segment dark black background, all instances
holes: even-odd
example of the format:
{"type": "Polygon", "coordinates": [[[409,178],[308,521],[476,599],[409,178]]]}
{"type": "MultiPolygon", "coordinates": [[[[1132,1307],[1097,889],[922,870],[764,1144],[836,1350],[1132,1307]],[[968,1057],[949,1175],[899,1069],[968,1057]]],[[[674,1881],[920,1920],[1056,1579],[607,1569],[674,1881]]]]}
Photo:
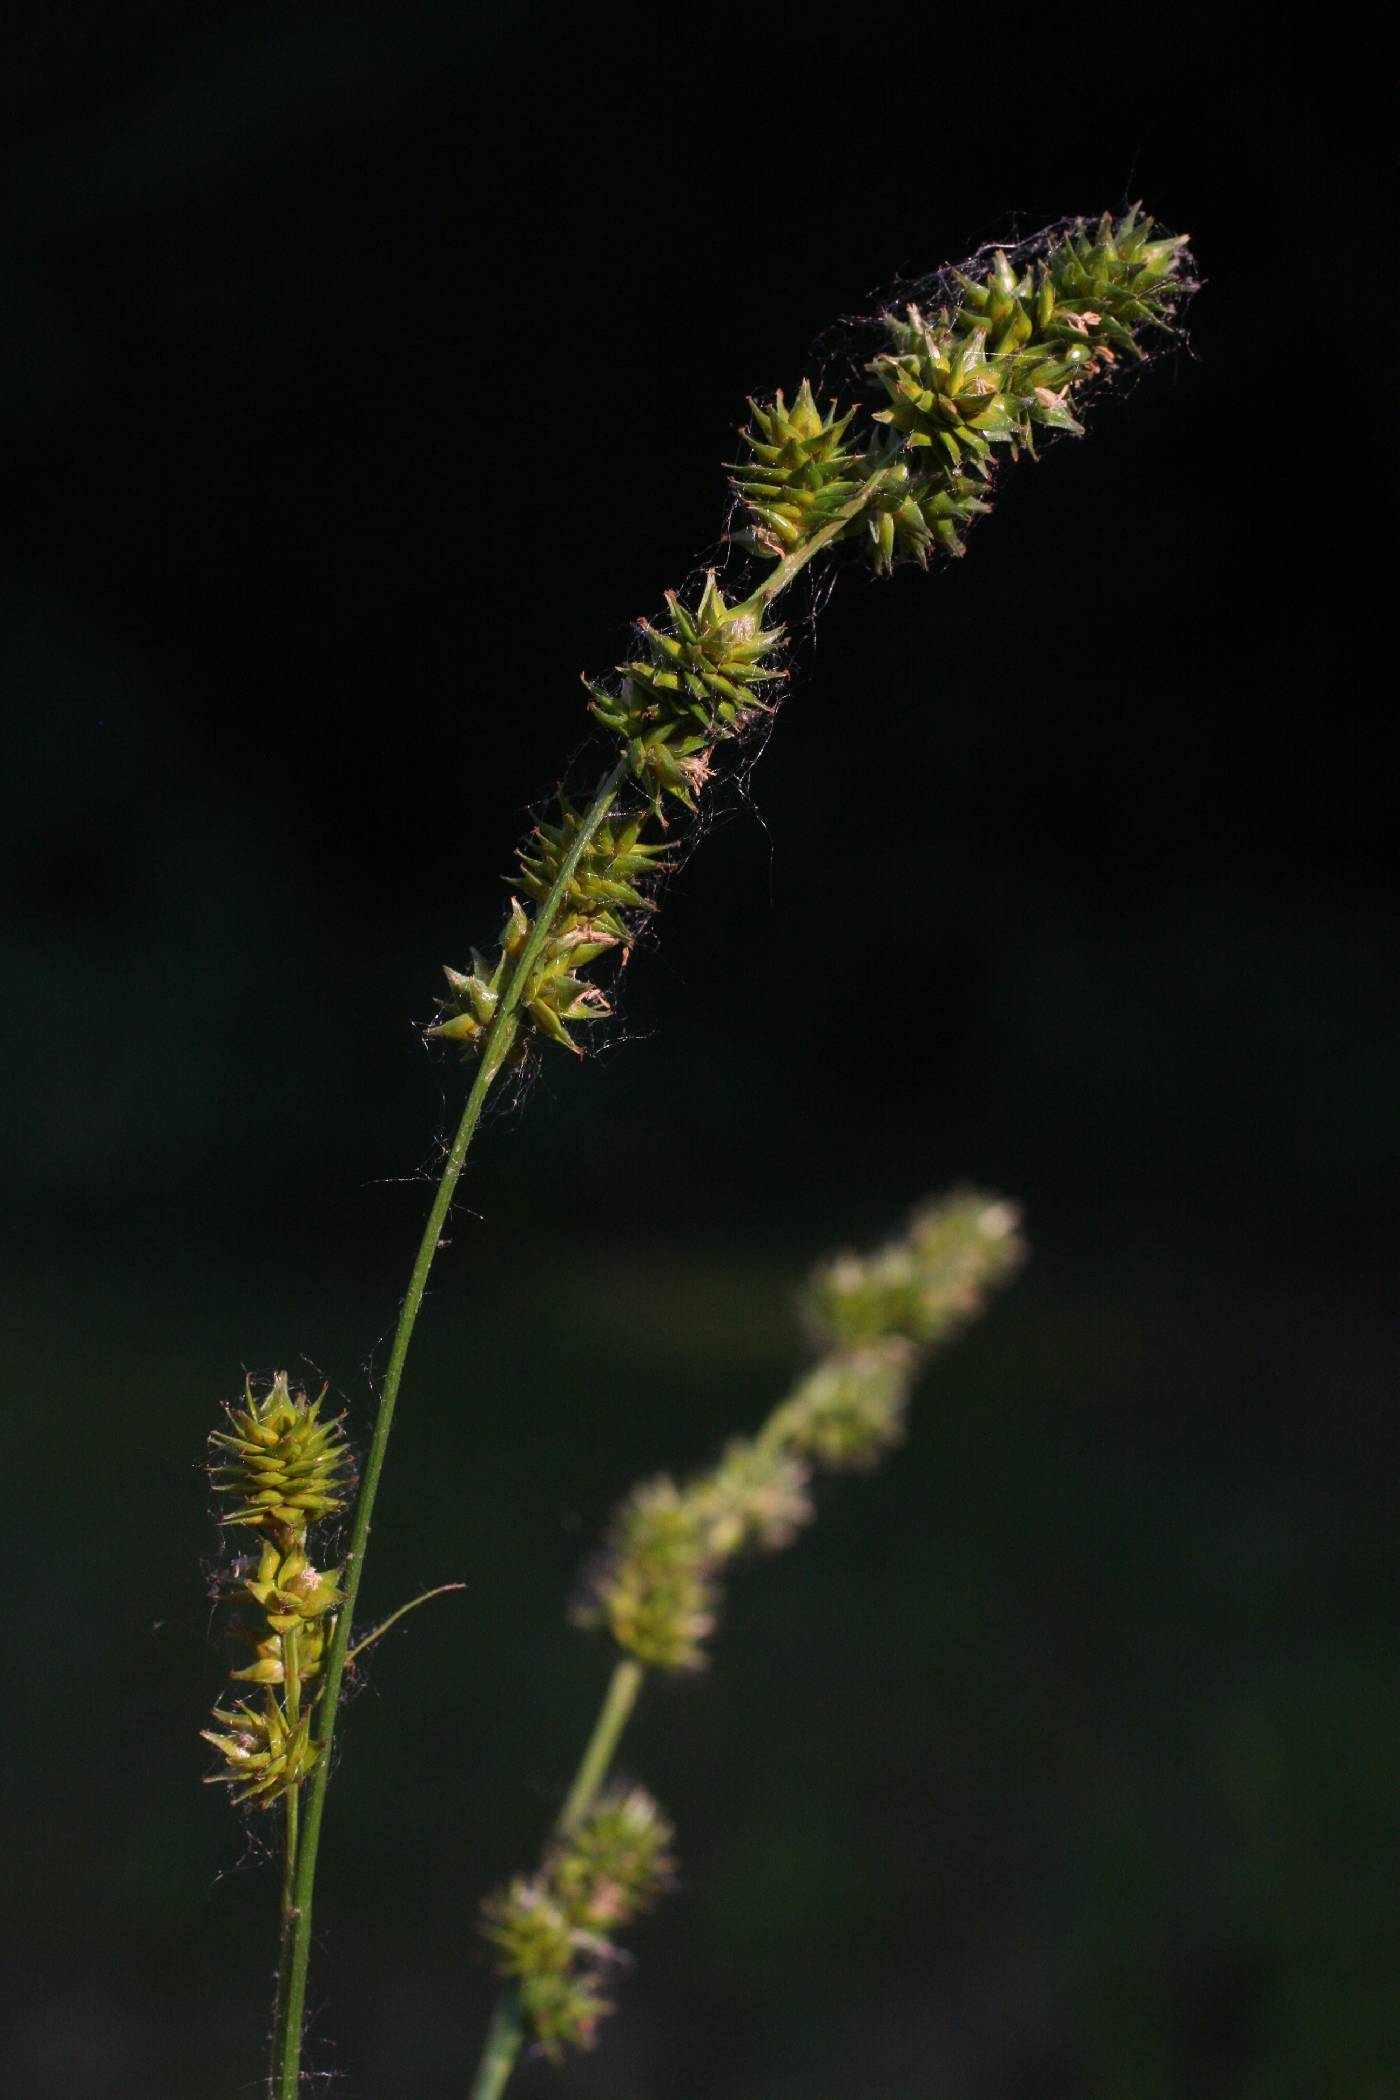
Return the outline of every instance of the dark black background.
{"type": "Polygon", "coordinates": [[[1394,486],[1391,260],[1370,195],[1382,136],[1322,19],[1298,48],[1204,12],[1034,20],[997,10],[490,13],[421,2],[390,8],[54,9],[14,39],[5,92],[13,178],[4,230],[5,1088],[10,1760],[14,2032],[6,2089],[28,2100],[228,2100],[257,2091],[276,1884],[201,1771],[196,1731],[223,1669],[203,1598],[215,1541],[197,1460],[245,1365],[328,1377],[359,1432],[461,1072],[420,1045],[438,967],[494,933],[509,848],[586,731],[579,685],[716,542],[744,394],[801,379],[806,345],[892,281],[1059,215],[1145,200],[1200,256],[1193,345],[1099,408],[1090,437],[1010,473],[964,564],[879,584],[844,575],[761,765],[668,894],[661,936],[628,975],[624,1038],[579,1069],[561,1056],[485,1132],[415,1351],[366,1585],[371,1616],[428,1581],[467,1580],[386,1646],[348,1720],[324,1853],[311,2060],[349,2100],[464,2092],[491,1988],[472,1925],[481,1890],[530,1858],[588,1723],[606,1663],[561,1617],[579,1559],[614,1496],[639,1472],[696,1463],[772,1403],[798,1358],[793,1287],[832,1241],[878,1237],[926,1190],[971,1175],[1025,1201],[1035,1258],[1021,1283],[929,1379],[910,1445],[878,1480],[845,1486],[792,1555],[739,1577],[709,1680],[650,1694],[625,1756],[677,1818],[684,1888],[646,1928],[596,2057],[519,2087],[633,2100],[1167,2100],[1394,2100],[1400,2051],[1394,1861],[1397,1689],[1391,1518],[1396,1157],[1388,697],[1373,648],[1390,610],[1368,503],[1394,486]]]}

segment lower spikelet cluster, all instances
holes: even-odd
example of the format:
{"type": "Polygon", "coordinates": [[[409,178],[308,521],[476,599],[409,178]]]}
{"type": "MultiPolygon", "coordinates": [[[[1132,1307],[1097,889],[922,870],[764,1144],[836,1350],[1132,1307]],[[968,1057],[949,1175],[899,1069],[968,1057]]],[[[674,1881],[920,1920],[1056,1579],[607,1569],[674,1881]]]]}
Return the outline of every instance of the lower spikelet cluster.
{"type": "Polygon", "coordinates": [[[607,1789],[572,1828],[556,1836],[537,1874],[514,1879],[483,1906],[483,1932],[495,1949],[499,1974],[514,1981],[526,2021],[541,2052],[556,2062],[567,2047],[591,2047],[599,2020],[614,2008],[605,1994],[607,1975],[625,1959],[611,1936],[649,1906],[672,1884],[671,1831],[653,1799],[640,1787],[607,1789]]]}
{"type": "Polygon", "coordinates": [[[250,1688],[233,1706],[215,1708],[216,1727],[202,1732],[222,1760],[210,1783],[228,1784],[237,1803],[269,1808],[307,1778],[319,1754],[310,1728],[326,1647],[342,1600],[339,1569],[317,1569],[308,1553],[311,1526],[343,1513],[350,1485],[350,1457],[341,1422],[322,1415],[325,1393],[312,1402],[279,1372],[261,1397],[246,1383],[242,1405],[227,1409],[226,1427],[211,1436],[210,1482],[226,1504],[220,1523],[257,1532],[258,1553],[238,1558],[221,1579],[218,1595],[234,1603],[239,1638],[252,1659],[230,1673],[234,1684],[250,1688]]]}
{"type": "Polygon", "coordinates": [[[751,400],[740,459],[728,471],[738,514],[729,542],[749,556],[748,595],[729,601],[711,570],[693,599],[668,591],[663,614],[636,622],[637,651],[605,680],[585,680],[592,716],[610,742],[621,780],[602,826],[587,842],[557,914],[549,907],[553,878],[582,820],[565,800],[519,852],[510,909],[494,956],[474,955],[470,972],[451,970],[434,1033],[480,1056],[507,1022],[497,1056],[520,1062],[538,1042],[581,1054],[580,1031],[610,1015],[611,1001],[590,970],[627,956],[638,915],[655,909],[657,880],[673,864],[665,855],[666,812],[692,814],[723,757],[772,716],[787,677],[785,629],[769,621],[771,602],[821,547],[860,546],[878,573],[964,551],[966,528],[987,509],[997,460],[1032,452],[1042,432],[1080,433],[1082,399],[1125,362],[1141,358],[1144,338],[1174,332],[1181,303],[1193,287],[1184,237],[1160,236],[1137,206],[1122,217],[1074,223],[944,275],[932,300],[882,317],[883,347],[863,367],[870,403],[821,406],[805,378],[792,399],[751,400]]]}

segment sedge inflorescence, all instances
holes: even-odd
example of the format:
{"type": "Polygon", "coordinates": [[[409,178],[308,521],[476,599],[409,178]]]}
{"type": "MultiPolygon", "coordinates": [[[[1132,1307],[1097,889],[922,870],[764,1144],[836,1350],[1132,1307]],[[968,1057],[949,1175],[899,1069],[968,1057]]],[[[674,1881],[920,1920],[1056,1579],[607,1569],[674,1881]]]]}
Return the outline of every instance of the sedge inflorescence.
{"type": "Polygon", "coordinates": [[[722,761],[773,716],[787,676],[788,633],[770,618],[772,602],[807,560],[822,549],[859,548],[877,573],[963,551],[967,527],[987,509],[997,461],[1033,453],[1043,433],[1080,433],[1083,400],[1100,383],[1144,354],[1144,339],[1173,329],[1183,298],[1193,288],[1184,237],[1161,236],[1137,206],[1121,218],[1057,228],[1009,255],[1004,250],[941,278],[935,300],[882,317],[883,346],[863,367],[874,405],[820,404],[806,379],[793,396],[753,402],[730,483],[739,517],[729,539],[751,559],[743,593],[727,598],[712,570],[692,599],[672,590],[658,619],[636,622],[637,650],[606,679],[585,679],[592,717],[610,742],[619,791],[605,821],[586,841],[567,895],[532,948],[533,913],[542,914],[578,814],[564,800],[518,851],[505,925],[493,957],[474,956],[471,972],[450,969],[435,1033],[481,1054],[508,987],[519,1020],[508,1053],[518,1063],[540,1042],[582,1054],[580,1031],[612,1012],[593,966],[625,957],[670,868],[668,812],[693,816],[722,761]]]}
{"type": "MultiPolygon", "coordinates": [[[[803,1307],[817,1359],[753,1437],[731,1440],[718,1462],[681,1483],[666,1475],[642,1483],[620,1504],[573,1616],[580,1625],[606,1630],[628,1669],[687,1674],[703,1667],[722,1606],[722,1581],[729,1564],[745,1552],[770,1553],[789,1545],[814,1514],[813,1488],[819,1474],[871,1469],[902,1439],[912,1386],[929,1353],[978,1313],[989,1292],[1012,1277],[1025,1255],[1016,1208],[979,1191],[963,1191],[916,1212],[903,1236],[867,1255],[843,1254],[821,1265],[809,1280],[803,1307]]],[[[486,1903],[483,1928],[517,1991],[522,2015],[541,2050],[556,2057],[565,2045],[588,2046],[607,2010],[606,1981],[620,1958],[610,1933],[663,1891],[670,1878],[669,1835],[648,1795],[633,1789],[602,1796],[589,1819],[559,1835],[536,1876],[514,1880],[486,1903]]]]}
{"type": "Polygon", "coordinates": [[[210,1482],[225,1501],[221,1525],[256,1534],[257,1552],[239,1557],[221,1581],[219,1595],[231,1594],[238,1608],[237,1631],[251,1658],[231,1673],[233,1684],[249,1688],[232,1707],[214,1709],[217,1728],[201,1731],[222,1759],[210,1782],[227,1784],[238,1804],[268,1809],[305,1781],[320,1754],[310,1727],[325,1653],[341,1600],[340,1569],[317,1569],[309,1553],[311,1527],[343,1513],[351,1484],[349,1452],[340,1420],[323,1416],[324,1392],[314,1401],[292,1388],[286,1373],[278,1373],[261,1397],[246,1382],[243,1404],[226,1410],[226,1427],[211,1436],[210,1482]]]}

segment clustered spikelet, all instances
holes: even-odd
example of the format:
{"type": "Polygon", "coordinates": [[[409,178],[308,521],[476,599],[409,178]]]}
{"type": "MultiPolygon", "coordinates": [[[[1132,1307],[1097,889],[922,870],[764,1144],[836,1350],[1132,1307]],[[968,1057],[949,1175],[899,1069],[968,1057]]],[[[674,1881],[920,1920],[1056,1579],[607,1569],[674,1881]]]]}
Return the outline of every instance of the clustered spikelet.
{"type": "Polygon", "coordinates": [[[752,425],[740,433],[750,458],[732,468],[730,484],[748,511],[749,526],[734,535],[736,543],[765,558],[780,557],[833,521],[857,493],[869,469],[856,446],[845,441],[856,408],[839,415],[834,399],[822,413],[805,378],[790,410],[780,389],[768,407],[750,399],[752,425]]]}
{"type": "Polygon", "coordinates": [[[1140,333],[1170,327],[1173,305],[1189,287],[1179,271],[1183,239],[1150,240],[1152,221],[1132,212],[1116,224],[1106,216],[1092,237],[1081,224],[1018,273],[1000,249],[980,280],[961,270],[950,274],[962,298],[930,315],[911,305],[903,318],[887,317],[890,347],[868,367],[888,399],[872,420],[885,426],[890,455],[903,454],[902,466],[874,503],[865,524],[876,568],[888,570],[901,555],[926,563],[934,544],[954,556],[964,551],[958,527],[984,510],[997,446],[1033,451],[1036,428],[1083,434],[1070,399],[1111,366],[1120,352],[1141,357],[1140,333]]]}
{"type": "MultiPolygon", "coordinates": [[[[648,890],[669,868],[664,843],[641,839],[645,811],[601,824],[588,839],[564,887],[560,908],[521,988],[519,1011],[526,1025],[511,1054],[519,1063],[535,1038],[583,1054],[569,1026],[598,1020],[612,1011],[604,991],[579,973],[612,949],[626,950],[633,936],[629,914],[644,914],[655,908],[648,890]]],[[[474,951],[471,974],[444,968],[449,990],[433,1034],[477,1049],[495,1017],[503,990],[529,940],[532,925],[517,895],[512,895],[496,962],[490,964],[474,951]]],[[[578,811],[562,801],[557,824],[541,823],[518,852],[516,874],[507,880],[539,905],[550,896],[581,831],[578,811]]]]}
{"type": "Polygon", "coordinates": [[[599,2020],[614,2008],[602,1992],[607,1973],[624,1959],[610,1936],[652,1905],[672,1881],[671,1830],[651,1796],[639,1786],[608,1788],[574,1826],[556,1836],[538,1873],[516,1878],[483,1905],[483,1932],[496,1950],[499,1973],[514,1980],[526,2019],[542,2053],[557,2061],[565,2047],[591,2047],[599,2020]]]}
{"type": "Polygon", "coordinates": [[[290,1390],[287,1374],[278,1373],[262,1400],[254,1399],[250,1382],[245,1382],[244,1406],[227,1409],[228,1430],[214,1432],[209,1440],[217,1455],[209,1470],[215,1491],[231,1499],[222,1523],[266,1528],[275,1524],[293,1532],[342,1508],[348,1455],[339,1421],[320,1419],[325,1393],[313,1402],[290,1390]]]}
{"type": "Polygon", "coordinates": [[[436,1034],[480,1055],[508,988],[520,1024],[509,1054],[518,1063],[540,1042],[581,1054],[577,1028],[607,1018],[612,1004],[589,970],[629,952],[633,915],[654,908],[656,880],[673,865],[648,827],[666,828],[667,809],[693,813],[722,756],[772,715],[785,677],[783,629],[767,623],[768,604],[793,563],[826,542],[861,546],[877,572],[963,553],[966,528],[988,508],[995,461],[1030,451],[1043,430],[1079,433],[1078,401],[1122,359],[1141,357],[1144,336],[1171,331],[1182,300],[1193,288],[1184,237],[1154,237],[1154,222],[1135,208],[1119,219],[1072,223],[1017,251],[946,273],[934,303],[882,318],[886,345],[864,368],[878,406],[820,406],[806,379],[793,396],[753,402],[730,483],[742,515],[730,541],[767,569],[748,596],[729,603],[711,571],[693,604],[669,591],[663,616],[635,624],[640,646],[609,683],[585,678],[593,717],[610,739],[630,783],[585,854],[565,907],[530,964],[528,985],[512,986],[534,924],[518,897],[540,909],[551,888],[550,842],[567,841],[578,816],[565,801],[520,852],[511,905],[494,959],[474,955],[470,973],[451,971],[436,1034]]]}
{"type": "Polygon", "coordinates": [[[748,605],[729,606],[711,570],[692,613],[674,592],[667,592],[668,618],[661,628],[639,620],[636,630],[645,645],[644,655],[615,667],[622,682],[617,693],[587,680],[593,716],[626,744],[630,770],[647,795],[655,818],[662,821],[663,797],[669,795],[693,813],[696,796],[710,776],[714,746],[723,740],[740,738],[754,722],[774,711],[762,688],[788,674],[770,660],[784,647],[783,629],[763,625],[762,613],[748,605]]]}
{"type": "MultiPolygon", "coordinates": [[[[741,1553],[780,1551],[814,1515],[812,1484],[817,1473],[872,1468],[902,1438],[909,1395],[926,1353],[976,1313],[989,1291],[1011,1277],[1024,1254],[1015,1206],[976,1191],[963,1191],[916,1211],[904,1236],[864,1256],[846,1254],[819,1266],[809,1283],[804,1310],[821,1355],[753,1437],[731,1440],[718,1463],[681,1483],[666,1475],[640,1484],[618,1507],[574,1615],[579,1624],[605,1629],[630,1664],[681,1675],[701,1669],[720,1608],[723,1570],[741,1553]]],[[[483,1926],[504,1974],[515,1980],[526,2026],[545,2055],[592,2043],[598,2021],[611,2009],[603,1985],[619,1958],[610,1932],[670,1884],[669,1832],[647,1794],[636,1788],[604,1794],[578,1824],[557,1837],[537,1875],[517,1878],[487,1901],[483,1926]]]]}
{"type": "Polygon", "coordinates": [[[901,1342],[921,1351],[930,1348],[978,1313],[987,1290],[1007,1280],[1023,1259],[1016,1207],[969,1189],[917,1210],[905,1235],[868,1255],[842,1254],[816,1268],[803,1301],[808,1323],[821,1344],[839,1354],[901,1342]]]}
{"type": "Polygon", "coordinates": [[[343,1601],[339,1569],[320,1570],[307,1551],[310,1526],[342,1513],[351,1484],[349,1452],[340,1420],[323,1418],[324,1391],[314,1402],[291,1387],[286,1373],[278,1373],[260,1398],[246,1382],[243,1405],[227,1409],[227,1428],[212,1434],[211,1482],[227,1503],[222,1524],[251,1528],[260,1535],[259,1553],[236,1560],[223,1587],[241,1605],[238,1630],[253,1659],[231,1672],[232,1682],[261,1691],[260,1705],[242,1699],[233,1709],[215,1708],[216,1729],[202,1732],[223,1760],[212,1782],[228,1784],[237,1803],[269,1808],[307,1778],[318,1756],[309,1725],[336,1610],[343,1601]]]}
{"type": "Polygon", "coordinates": [[[810,1486],[814,1472],[872,1468],[902,1437],[909,1395],[925,1354],[976,1312],[988,1291],[1010,1277],[1022,1257],[1017,1211],[1008,1203],[968,1190],[915,1213],[905,1236],[867,1256],[844,1255],[818,1269],[808,1289],[808,1320],[823,1353],[754,1438],[732,1441],[718,1464],[681,1485],[667,1476],[641,1485],[620,1506],[575,1614],[580,1624],[606,1627],[617,1646],[652,1668],[678,1673],[700,1669],[717,1619],[724,1564],[745,1550],[772,1551],[788,1545],[812,1513],[810,1486]]]}

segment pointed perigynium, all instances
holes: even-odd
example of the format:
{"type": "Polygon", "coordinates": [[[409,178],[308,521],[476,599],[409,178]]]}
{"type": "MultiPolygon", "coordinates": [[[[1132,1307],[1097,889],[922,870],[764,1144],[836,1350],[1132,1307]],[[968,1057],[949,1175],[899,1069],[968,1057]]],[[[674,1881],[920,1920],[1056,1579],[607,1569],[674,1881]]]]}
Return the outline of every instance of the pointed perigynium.
{"type": "Polygon", "coordinates": [[[231,1590],[240,1610],[238,1630],[253,1659],[230,1673],[234,1683],[261,1691],[262,1701],[214,1711],[215,1728],[201,1732],[223,1760],[210,1782],[228,1785],[238,1804],[270,1808],[307,1778],[319,1754],[309,1726],[327,1644],[342,1597],[338,1569],[318,1569],[307,1551],[312,1524],[342,1514],[349,1489],[350,1458],[341,1423],[321,1416],[325,1393],[312,1402],[280,1372],[260,1399],[246,1382],[243,1406],[228,1409],[228,1428],[211,1436],[213,1486],[232,1503],[222,1523],[255,1529],[261,1536],[259,1553],[235,1563],[220,1593],[231,1590]]]}

